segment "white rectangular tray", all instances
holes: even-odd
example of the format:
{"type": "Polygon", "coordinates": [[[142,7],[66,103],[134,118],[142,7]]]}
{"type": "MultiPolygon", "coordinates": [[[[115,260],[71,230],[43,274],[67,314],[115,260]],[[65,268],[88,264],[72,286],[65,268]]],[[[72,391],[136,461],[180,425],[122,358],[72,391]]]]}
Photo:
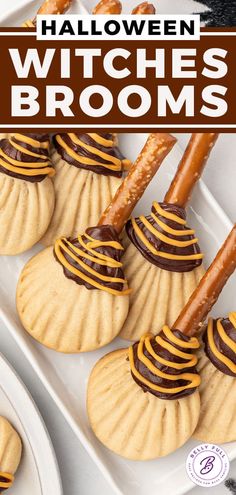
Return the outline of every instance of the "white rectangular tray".
{"type": "MultiPolygon", "coordinates": [[[[19,321],[15,307],[15,292],[17,280],[21,269],[26,261],[42,247],[36,245],[34,249],[20,256],[12,257],[0,257],[0,314],[13,336],[42,381],[75,433],[112,486],[116,493],[127,495],[145,495],[148,490],[149,495],[159,494],[164,495],[179,495],[187,492],[193,486],[185,473],[185,463],[187,455],[193,444],[192,440],[175,453],[163,459],[146,462],[139,462],[127,461],[113,454],[101,445],[90,430],[86,414],[85,402],[87,377],[94,363],[103,355],[114,348],[127,346],[127,343],[117,339],[107,347],[95,352],[79,355],[62,355],[47,349],[38,344],[26,334],[19,321]]],[[[196,187],[188,213],[188,223],[196,229],[202,249],[206,254],[205,261],[207,265],[211,261],[230,230],[232,225],[202,181],[196,187]]],[[[182,154],[177,144],[150,185],[143,198],[136,209],[136,213],[146,213],[150,211],[151,202],[155,199],[161,200],[182,154]]],[[[236,278],[234,274],[221,296],[214,310],[215,315],[224,315],[235,309],[236,278]]],[[[146,134],[121,135],[121,148],[131,159],[135,158],[146,139],[146,134]]],[[[236,457],[236,443],[226,447],[231,459],[236,457]]],[[[224,166],[217,163],[217,145],[213,151],[212,156],[218,166],[224,166]]]]}

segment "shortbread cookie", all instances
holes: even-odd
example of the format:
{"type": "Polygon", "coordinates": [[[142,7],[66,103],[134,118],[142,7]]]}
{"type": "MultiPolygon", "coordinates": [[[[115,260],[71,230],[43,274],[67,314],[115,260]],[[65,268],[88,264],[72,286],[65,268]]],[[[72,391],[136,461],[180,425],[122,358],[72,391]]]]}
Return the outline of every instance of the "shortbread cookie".
{"type": "Polygon", "coordinates": [[[125,274],[129,280],[132,291],[129,313],[121,333],[121,337],[128,340],[136,340],[146,331],[158,332],[164,323],[172,325],[205,272],[202,262],[203,255],[198,245],[198,240],[195,236],[195,231],[187,226],[185,207],[187,202],[196,183],[200,177],[212,148],[219,134],[194,134],[192,136],[183,156],[171,185],[162,203],[154,202],[150,215],[130,219],[126,226],[126,233],[128,237],[126,241],[126,251],[123,258],[125,274]]]}
{"type": "MultiPolygon", "coordinates": [[[[63,268],[56,258],[53,247],[49,247],[31,259],[26,265],[19,280],[17,292],[17,309],[24,328],[37,340],[41,343],[60,352],[71,353],[90,351],[105,345],[114,339],[119,332],[128,313],[129,301],[128,295],[119,295],[118,290],[114,295],[112,291],[98,290],[94,287],[90,286],[91,291],[81,284],[84,280],[73,281],[73,273],[65,275],[63,268]]],[[[90,235],[92,229],[88,229],[90,235]]],[[[118,268],[114,268],[115,273],[118,268]]],[[[97,264],[100,261],[98,257],[97,264]]]]}
{"type": "Polygon", "coordinates": [[[21,439],[16,431],[12,426],[4,417],[0,416],[0,493],[8,489],[13,485],[15,472],[16,472],[19,465],[21,459],[22,447],[21,439]]]}
{"type": "Polygon", "coordinates": [[[95,366],[91,374],[88,385],[87,407],[90,424],[96,436],[103,444],[114,452],[129,459],[138,460],[147,460],[167,455],[177,449],[189,439],[197,424],[200,411],[200,403],[199,394],[196,388],[200,381],[194,367],[197,361],[196,357],[190,353],[196,347],[197,339],[189,339],[178,332],[173,332],[165,328],[157,339],[152,335],[145,335],[141,340],[129,349],[121,349],[106,355],[95,366]],[[161,345],[166,342],[177,352],[175,345],[177,340],[179,349],[185,354],[185,359],[180,359],[176,354],[175,356],[161,345]],[[173,370],[167,365],[170,359],[179,370],[173,370]],[[187,352],[185,346],[187,342],[188,346],[187,352]],[[152,357],[155,352],[156,358],[152,357]]]}
{"type": "Polygon", "coordinates": [[[198,367],[201,378],[200,394],[201,396],[201,411],[198,425],[193,437],[197,439],[206,442],[216,443],[216,444],[234,441],[236,440],[236,313],[230,313],[228,318],[214,320],[210,319],[203,338],[205,350],[201,350],[198,367]]]}
{"type": "Polygon", "coordinates": [[[37,135],[31,134],[27,135],[15,134],[8,139],[4,139],[0,143],[0,232],[0,255],[13,255],[18,254],[32,247],[42,236],[45,232],[51,219],[54,207],[54,191],[52,182],[50,177],[54,174],[48,155],[49,140],[47,135],[37,135]]]}
{"type": "MultiPolygon", "coordinates": [[[[193,336],[199,329],[217,299],[228,279],[236,268],[236,225],[235,225],[219,252],[175,322],[172,329],[165,325],[159,335],[146,334],[128,350],[121,350],[108,354],[97,363],[92,371],[88,384],[87,405],[89,420],[94,433],[103,444],[118,454],[131,459],[143,460],[166,455],[181,446],[186,442],[198,421],[200,410],[200,401],[197,389],[200,383],[200,377],[197,371],[197,357],[196,352],[199,347],[198,339],[193,336]]],[[[234,355],[234,362],[224,359],[219,351],[221,345],[227,345],[227,354],[232,360],[232,350],[235,345],[236,314],[229,316],[229,322],[215,325],[219,334],[214,345],[212,321],[208,328],[206,348],[211,358],[217,366],[235,375],[236,360],[234,355]]],[[[221,400],[214,414],[224,414],[224,408],[221,400]]],[[[210,388],[211,381],[207,380],[210,388]]],[[[214,421],[214,415],[210,418],[214,421]]],[[[226,416],[228,423],[228,412],[226,416]]]]}
{"type": "MultiPolygon", "coordinates": [[[[156,219],[167,222],[163,225],[167,229],[169,223],[176,228],[179,234],[182,230],[182,236],[174,237],[178,241],[186,243],[186,247],[176,247],[172,244],[168,246],[156,237],[159,233],[158,226],[152,216],[129,220],[126,229],[131,240],[126,237],[123,261],[125,274],[132,289],[130,296],[130,308],[128,316],[120,335],[124,339],[136,341],[144,330],[158,333],[164,323],[172,326],[177,317],[201,279],[205,272],[202,262],[202,255],[194,237],[194,230],[190,230],[186,226],[185,214],[183,209],[175,206],[170,207],[165,204],[154,203],[152,211],[156,219]],[[154,244],[160,252],[154,255],[150,250],[154,244]],[[146,225],[156,229],[155,233],[146,229],[146,225]],[[145,229],[146,238],[143,239],[140,228],[145,229]],[[172,219],[170,222],[167,216],[171,210],[172,219]],[[146,241],[153,244],[146,247],[144,243],[146,241]],[[159,254],[165,256],[165,258],[161,258],[159,254]],[[183,221],[180,225],[179,220],[183,221]]],[[[166,231],[164,235],[170,235],[166,231]]]]}
{"type": "Polygon", "coordinates": [[[83,234],[74,239],[64,237],[56,241],[53,248],[49,247],[30,260],[22,271],[17,290],[17,309],[23,325],[28,332],[41,343],[58,351],[65,352],[81,352],[93,350],[105,345],[115,338],[121,329],[127,316],[129,305],[129,290],[123,272],[121,259],[123,252],[123,247],[120,242],[119,235],[132,210],[168,152],[173,146],[175,139],[168,135],[157,134],[150,136],[143,150],[116,194],[111,204],[104,213],[97,227],[88,228],[83,234]]]}
{"type": "MultiPolygon", "coordinates": [[[[236,267],[236,225],[235,225],[219,252],[175,322],[171,330],[166,324],[158,335],[146,334],[128,350],[121,350],[108,354],[97,363],[92,371],[88,384],[87,405],[89,420],[94,433],[103,444],[118,454],[131,459],[144,460],[169,454],[187,441],[198,422],[200,411],[200,400],[197,388],[201,380],[196,366],[198,361],[196,352],[199,347],[198,339],[193,336],[199,329],[217,299],[228,279],[236,267]]],[[[219,342],[212,348],[212,335],[208,333],[207,350],[213,354],[218,366],[229,368],[229,364],[218,351],[219,342]]],[[[228,347],[228,351],[232,353],[231,347],[235,346],[235,329],[230,328],[227,337],[220,335],[228,347]],[[230,346],[228,341],[230,336],[230,346]]],[[[224,414],[223,400],[215,410],[215,414],[224,414]]],[[[231,323],[236,326],[236,314],[229,318],[231,323]]],[[[233,370],[235,374],[236,359],[230,365],[234,366],[233,370]]],[[[209,388],[212,381],[207,380],[209,388]]],[[[212,325],[209,332],[213,332],[212,325]]],[[[211,421],[215,420],[212,414],[211,421]]],[[[226,417],[228,423],[228,411],[226,417]]],[[[205,441],[209,440],[199,437],[205,441]]]]}
{"type": "Polygon", "coordinates": [[[82,232],[90,225],[96,225],[102,213],[109,204],[123,179],[123,172],[130,167],[130,161],[125,159],[118,149],[116,134],[74,134],[66,134],[56,135],[54,142],[56,150],[52,155],[52,160],[56,173],[53,180],[56,198],[55,208],[52,220],[48,229],[42,240],[43,244],[47,246],[53,244],[58,237],[63,236],[75,237],[78,232],[82,232]]]}

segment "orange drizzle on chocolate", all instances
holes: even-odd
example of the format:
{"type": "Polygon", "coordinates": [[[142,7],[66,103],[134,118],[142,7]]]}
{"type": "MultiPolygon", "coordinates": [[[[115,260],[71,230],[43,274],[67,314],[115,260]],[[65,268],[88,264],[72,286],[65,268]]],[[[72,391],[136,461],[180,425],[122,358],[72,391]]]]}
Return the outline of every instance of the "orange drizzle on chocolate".
{"type": "Polygon", "coordinates": [[[121,177],[124,170],[128,170],[130,168],[131,162],[123,157],[118,148],[114,134],[103,134],[103,135],[95,133],[81,134],[69,133],[67,134],[57,134],[54,139],[56,148],[59,153],[66,162],[77,167],[89,170],[105,175],[112,175],[121,177]]]}
{"type": "Polygon", "coordinates": [[[199,344],[198,339],[194,337],[190,338],[185,336],[177,330],[171,330],[166,324],[159,335],[155,336],[149,333],[144,335],[140,341],[129,347],[129,357],[131,372],[134,379],[143,389],[162,399],[175,399],[193,393],[200,383],[200,378],[195,368],[197,361],[197,356],[191,352],[199,348],[199,344]]]}
{"type": "Polygon", "coordinates": [[[123,248],[114,229],[109,226],[101,226],[87,229],[84,235],[80,235],[77,239],[63,238],[56,240],[54,247],[54,253],[57,260],[63,267],[66,276],[81,285],[85,285],[87,289],[97,289],[105,291],[113,295],[126,295],[130,293],[130,290],[125,288],[128,282],[123,278],[122,264],[120,261],[123,248]]]}
{"type": "Polygon", "coordinates": [[[231,376],[236,377],[236,312],[230,312],[228,318],[213,320],[211,317],[208,322],[207,328],[204,336],[205,350],[207,355],[216,368],[217,368],[224,373],[231,376]]]}
{"type": "Polygon", "coordinates": [[[200,251],[198,245],[198,240],[195,236],[195,231],[187,227],[184,210],[176,205],[170,205],[163,203],[154,202],[150,216],[141,216],[137,218],[132,218],[127,224],[126,228],[128,235],[131,240],[144,256],[152,263],[166,270],[179,272],[190,271],[202,262],[203,255],[200,251]]]}
{"type": "Polygon", "coordinates": [[[40,181],[49,176],[53,176],[55,172],[51,164],[49,157],[49,138],[45,135],[27,135],[16,133],[8,139],[3,139],[0,144],[0,171],[4,172],[8,175],[33,182],[40,181]]]}
{"type": "Polygon", "coordinates": [[[13,475],[9,473],[4,472],[0,472],[0,489],[2,489],[6,490],[12,486],[14,481],[14,475],[13,475]]]}

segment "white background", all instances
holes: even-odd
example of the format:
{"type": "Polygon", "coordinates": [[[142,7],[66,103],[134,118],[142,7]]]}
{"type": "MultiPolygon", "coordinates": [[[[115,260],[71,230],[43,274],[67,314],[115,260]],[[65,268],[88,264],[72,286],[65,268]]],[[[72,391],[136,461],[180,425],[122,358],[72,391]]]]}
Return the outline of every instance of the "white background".
{"type": "MultiPolygon", "coordinates": [[[[64,491],[64,495],[92,495],[96,494],[113,495],[113,492],[104,479],[69,427],[23,355],[19,350],[3,324],[0,324],[1,337],[0,342],[0,349],[14,367],[25,383],[36,402],[43,417],[52,439],[60,467],[64,491]]],[[[218,151],[217,167],[211,158],[204,174],[204,180],[232,221],[236,221],[236,134],[221,135],[217,145],[218,151]]],[[[1,15],[17,6],[23,4],[22,0],[1,0],[1,15]]],[[[231,493],[221,485],[213,489],[215,495],[226,495],[231,493]]],[[[195,495],[209,495],[209,489],[195,488],[191,493],[195,495]]],[[[188,134],[177,134],[180,145],[185,146],[188,138],[188,134]]],[[[236,477],[236,462],[232,462],[230,475],[236,477]]]]}

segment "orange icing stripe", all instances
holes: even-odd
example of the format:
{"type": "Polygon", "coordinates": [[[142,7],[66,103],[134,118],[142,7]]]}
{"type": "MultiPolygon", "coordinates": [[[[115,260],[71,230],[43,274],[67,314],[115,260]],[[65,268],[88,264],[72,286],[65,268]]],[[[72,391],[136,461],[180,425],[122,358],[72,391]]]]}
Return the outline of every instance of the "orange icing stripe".
{"type": "MultiPolygon", "coordinates": [[[[83,257],[97,264],[98,258],[92,256],[85,252],[81,250],[76,246],[73,245],[68,239],[64,238],[63,237],[64,242],[70,247],[74,250],[74,252],[83,257]]],[[[99,264],[105,266],[111,267],[112,268],[117,267],[121,267],[122,263],[121,262],[117,262],[113,259],[112,258],[103,259],[102,257],[98,256],[99,258],[99,264]]],[[[81,245],[86,248],[86,244],[84,242],[82,245],[82,239],[79,235],[78,239],[81,245]]],[[[97,252],[97,255],[99,255],[103,256],[102,254],[97,252]]],[[[104,256],[104,258],[106,258],[105,255],[104,256]]]]}
{"type": "MultiPolygon", "coordinates": [[[[96,271],[86,264],[77,256],[68,248],[67,247],[64,242],[63,238],[57,241],[59,247],[61,248],[75,261],[83,268],[88,272],[101,280],[108,282],[110,282],[126,284],[128,282],[124,279],[118,278],[114,278],[97,273],[96,271]]],[[[76,270],[74,273],[77,274],[78,271],[73,267],[70,268],[76,270]]]]}
{"type": "MultiPolygon", "coordinates": [[[[68,155],[79,163],[81,163],[84,165],[90,165],[95,167],[98,166],[106,168],[110,170],[118,171],[118,173],[121,169],[122,162],[119,159],[119,164],[110,164],[112,163],[107,164],[99,162],[78,154],[65,143],[60,135],[56,135],[56,140],[61,147],[65,150],[68,155]]],[[[96,155],[99,155],[99,150],[96,150],[96,155]]],[[[110,156],[108,161],[112,161],[110,156]]],[[[85,144],[81,142],[81,146],[85,144]]]]}
{"type": "MultiPolygon", "coordinates": [[[[89,276],[89,274],[96,276],[96,278],[106,282],[127,284],[127,280],[108,276],[104,276],[87,265],[74,253],[81,254],[84,258],[91,259],[90,255],[79,250],[79,248],[75,248],[67,239],[62,238],[57,240],[55,243],[54,248],[56,256],[62,265],[69,271],[95,288],[109,293],[118,296],[128,295],[131,291],[130,289],[125,289],[121,291],[105,286],[101,284],[89,276]],[[88,272],[88,276],[70,264],[63,254],[62,249],[83,268],[88,272]],[[73,254],[67,246],[68,245],[74,250],[73,254]]],[[[103,254],[93,250],[94,247],[98,248],[104,245],[117,248],[117,244],[119,249],[123,249],[122,245],[114,241],[108,242],[98,241],[85,234],[86,237],[92,240],[86,244],[79,235],[78,240],[85,249],[94,256],[94,262],[99,265],[117,267],[123,266],[121,263],[103,254]]]]}
{"type": "Polygon", "coordinates": [[[22,168],[22,166],[18,167],[12,166],[1,159],[0,160],[0,165],[1,165],[6,169],[13,172],[17,173],[23,176],[32,176],[47,175],[52,176],[55,174],[55,170],[51,167],[46,167],[39,169],[34,169],[34,170],[22,168]]]}
{"type": "MultiPolygon", "coordinates": [[[[215,343],[214,338],[214,331],[213,320],[211,317],[208,322],[207,333],[208,342],[210,347],[211,351],[215,357],[227,367],[232,373],[236,374],[236,364],[230,359],[221,352],[218,349],[215,343]]],[[[221,319],[218,319],[216,325],[216,329],[224,343],[236,354],[236,344],[226,333],[221,323],[221,319]]],[[[236,329],[236,323],[235,319],[236,313],[230,313],[229,318],[235,329],[236,329]]]]}
{"type": "Polygon", "coordinates": [[[165,211],[160,205],[158,202],[153,202],[153,205],[155,209],[160,215],[181,225],[186,225],[187,221],[170,212],[165,211]]]}
{"type": "MultiPolygon", "coordinates": [[[[163,372],[150,361],[144,353],[144,346],[153,357],[154,357],[156,361],[168,367],[169,366],[175,369],[183,370],[186,368],[194,366],[197,362],[197,358],[190,353],[189,354],[181,353],[186,357],[182,357],[187,361],[182,363],[173,363],[157,355],[152,348],[151,341],[154,337],[152,334],[145,334],[140,340],[138,346],[137,357],[149,370],[154,375],[167,380],[174,381],[181,380],[188,381],[189,383],[180,387],[170,388],[163,387],[160,385],[155,384],[146,379],[135,367],[133,345],[129,349],[129,355],[130,367],[133,375],[143,384],[147,386],[152,390],[163,393],[171,394],[175,394],[191,388],[195,388],[199,386],[200,382],[200,377],[198,374],[190,373],[184,373],[173,375],[163,372]]],[[[168,327],[168,336],[175,344],[175,337],[170,329],[168,327]]],[[[191,349],[196,349],[196,337],[190,340],[189,344],[192,344],[191,349]]],[[[174,355],[179,356],[179,350],[169,344],[171,346],[174,355]]]]}
{"type": "Polygon", "coordinates": [[[9,488],[13,485],[14,479],[14,475],[10,474],[11,473],[0,472],[0,479],[1,477],[7,480],[6,482],[4,481],[0,481],[0,488],[8,489],[9,488]]]}
{"type": "MultiPolygon", "coordinates": [[[[153,335],[151,333],[149,337],[148,335],[145,341],[146,348],[149,353],[155,360],[160,362],[160,363],[173,368],[176,369],[182,369],[182,363],[175,363],[171,361],[169,361],[156,354],[153,349],[151,345],[150,341],[153,337],[153,335]]],[[[184,365],[186,366],[184,367],[191,367],[196,365],[197,363],[197,357],[194,355],[192,355],[192,359],[184,365]]]]}
{"type": "Polygon", "coordinates": [[[175,344],[183,348],[198,349],[199,349],[200,345],[198,340],[196,337],[192,337],[190,341],[186,341],[186,342],[180,339],[175,335],[173,333],[170,328],[166,325],[164,325],[162,329],[166,337],[170,340],[175,344]]]}
{"type": "Polygon", "coordinates": [[[236,330],[236,312],[230,312],[228,316],[230,321],[236,330]]]}
{"type": "Polygon", "coordinates": [[[95,133],[88,133],[89,136],[96,142],[101,145],[105,147],[113,147],[114,143],[113,140],[110,140],[106,139],[99,135],[95,133]]]}
{"type": "Polygon", "coordinates": [[[202,259],[204,254],[200,253],[189,255],[177,255],[156,250],[154,247],[148,240],[137,224],[137,223],[133,217],[131,220],[133,228],[137,235],[150,252],[155,255],[166,259],[181,260],[189,260],[202,259]]]}
{"type": "Polygon", "coordinates": [[[49,141],[41,142],[23,134],[15,133],[14,135],[14,139],[28,144],[37,148],[45,149],[49,149],[49,141]]]}
{"type": "Polygon", "coordinates": [[[152,234],[163,242],[177,247],[187,247],[194,244],[198,242],[197,238],[192,239],[188,241],[181,241],[170,238],[166,236],[157,230],[143,215],[139,217],[140,220],[145,226],[152,234]]]}
{"type": "Polygon", "coordinates": [[[71,133],[68,134],[73,142],[81,147],[85,149],[91,153],[96,155],[101,158],[109,162],[111,162],[119,167],[120,167],[121,163],[121,161],[115,157],[114,157],[111,155],[109,155],[96,148],[89,145],[88,145],[79,139],[75,134],[71,133]]]}
{"type": "Polygon", "coordinates": [[[10,162],[10,164],[14,165],[17,167],[21,168],[22,164],[23,163],[24,167],[27,168],[44,168],[50,164],[50,160],[44,163],[43,162],[19,162],[19,161],[12,158],[5,154],[1,148],[0,150],[0,155],[6,160],[10,162]]]}
{"type": "Polygon", "coordinates": [[[37,153],[31,151],[25,148],[20,145],[19,145],[14,141],[10,137],[9,141],[12,146],[19,151],[23,153],[36,158],[40,158],[44,160],[46,160],[49,158],[46,156],[44,156],[37,153]]]}
{"type": "Polygon", "coordinates": [[[151,212],[151,216],[160,227],[167,232],[172,235],[179,236],[194,235],[195,233],[196,232],[192,229],[184,230],[177,230],[170,227],[159,219],[153,212],[151,212]]]}
{"type": "Polygon", "coordinates": [[[33,148],[39,148],[47,151],[49,147],[49,141],[44,142],[40,142],[27,136],[18,133],[14,135],[14,139],[11,138],[10,137],[9,142],[13,148],[27,155],[44,160],[44,162],[33,161],[31,162],[23,162],[23,161],[14,159],[6,154],[1,148],[0,151],[0,165],[7,170],[19,175],[31,177],[41,176],[54,176],[55,172],[48,157],[47,152],[44,156],[33,152],[16,143],[13,139],[19,140],[29,145],[33,148]]]}

